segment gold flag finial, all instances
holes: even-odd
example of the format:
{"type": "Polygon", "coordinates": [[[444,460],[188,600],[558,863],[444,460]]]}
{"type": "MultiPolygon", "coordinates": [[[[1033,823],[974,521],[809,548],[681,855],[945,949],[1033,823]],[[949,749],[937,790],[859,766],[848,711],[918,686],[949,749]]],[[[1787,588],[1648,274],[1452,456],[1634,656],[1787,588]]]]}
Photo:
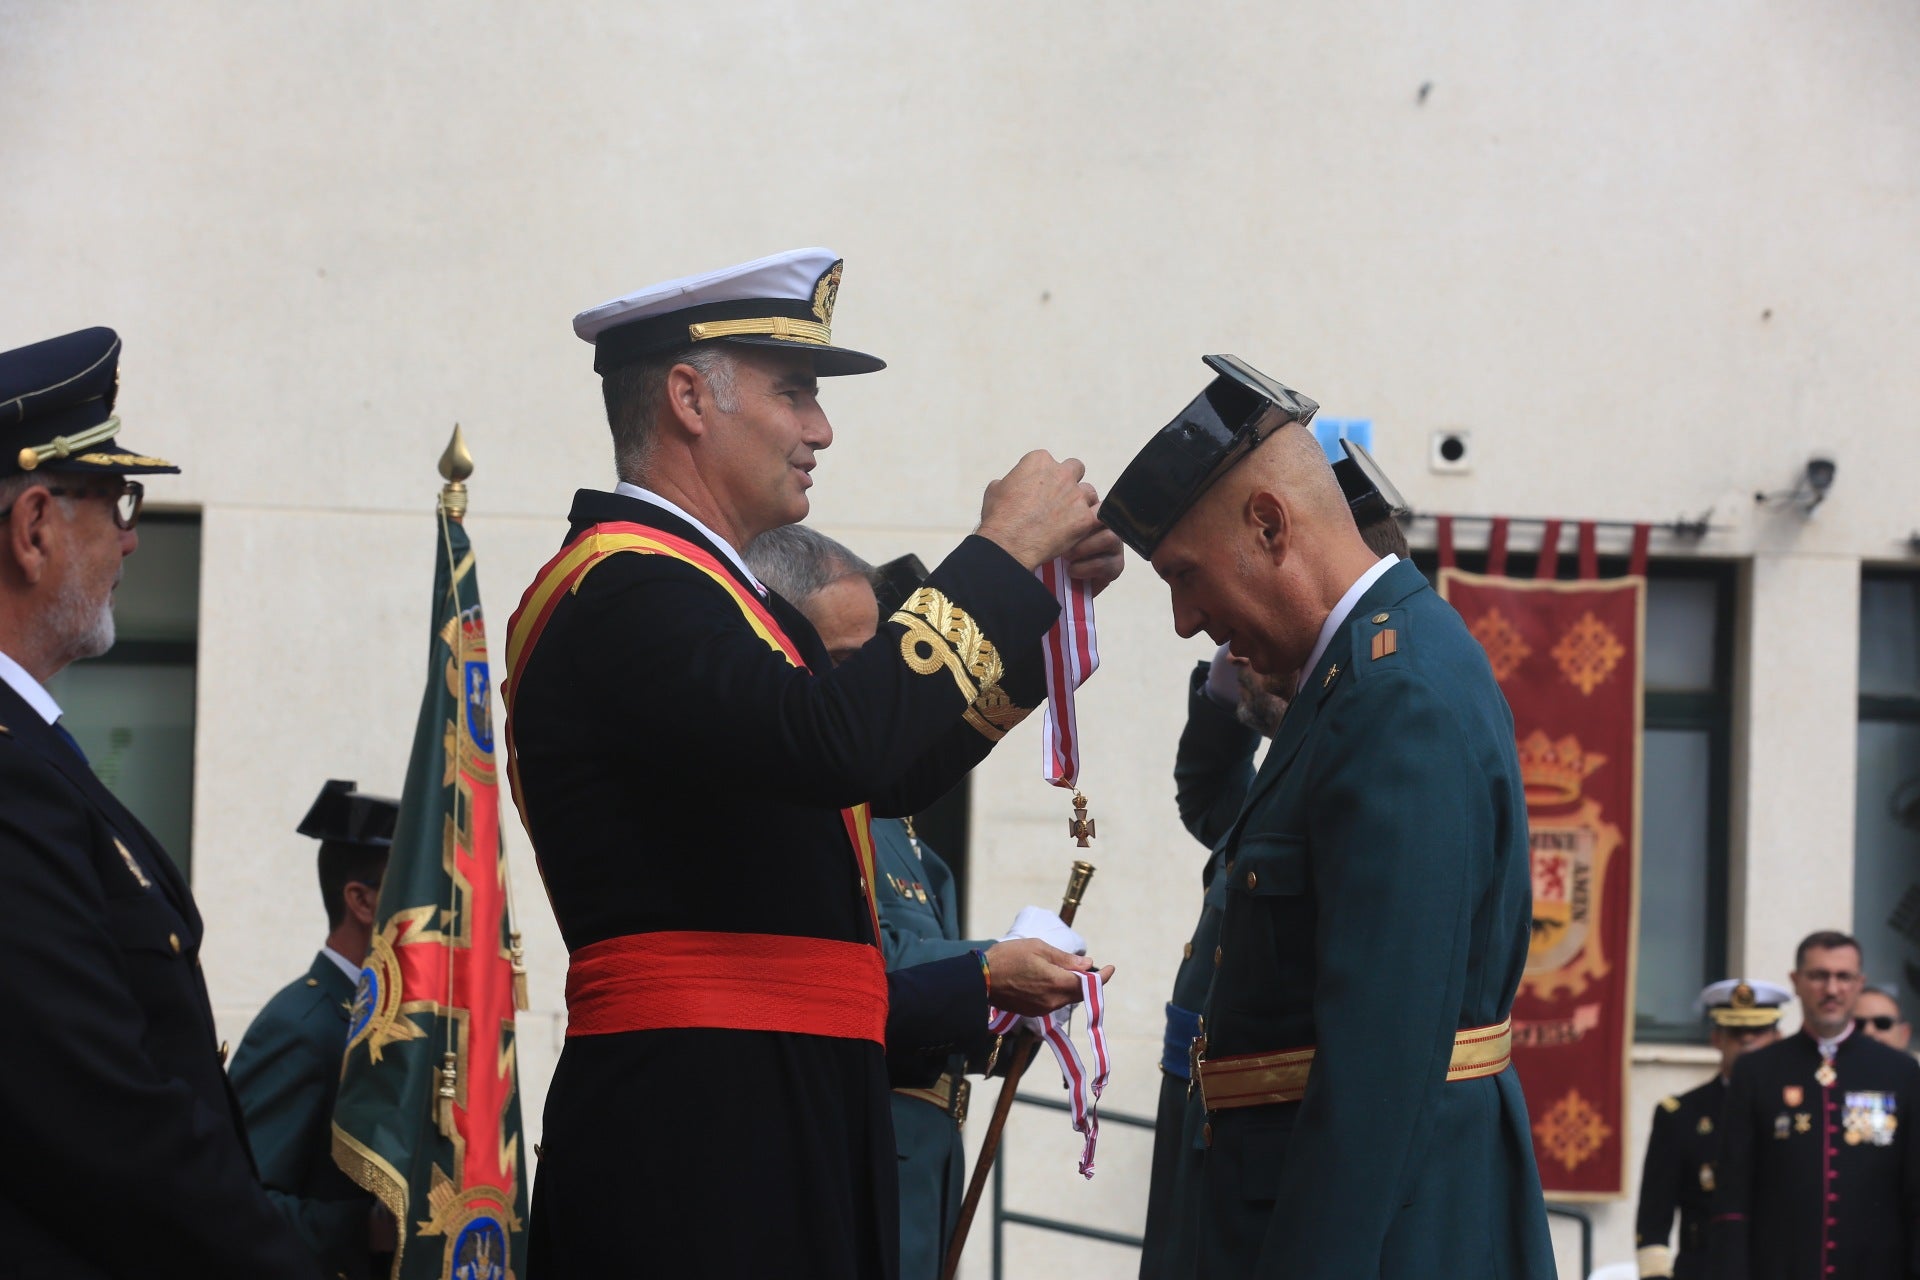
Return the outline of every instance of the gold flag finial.
{"type": "Polygon", "coordinates": [[[438,463],[438,470],[446,482],[441,492],[440,509],[451,519],[458,521],[463,519],[467,506],[465,480],[473,474],[474,464],[472,456],[466,445],[460,426],[456,422],[449,442],[438,463]]]}

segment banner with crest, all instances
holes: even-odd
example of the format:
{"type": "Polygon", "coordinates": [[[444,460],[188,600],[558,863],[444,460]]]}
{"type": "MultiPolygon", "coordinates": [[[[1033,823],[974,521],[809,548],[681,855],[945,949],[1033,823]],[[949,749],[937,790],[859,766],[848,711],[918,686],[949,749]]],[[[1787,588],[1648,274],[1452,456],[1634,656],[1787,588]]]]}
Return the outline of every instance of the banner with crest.
{"type": "Polygon", "coordinates": [[[1565,1199],[1609,1199],[1626,1194],[1628,1130],[1628,1060],[1633,1036],[1638,905],[1644,576],[1576,581],[1495,577],[1442,567],[1439,587],[1484,648],[1513,713],[1528,810],[1533,888],[1532,936],[1528,961],[1513,1011],[1514,1058],[1526,1098],[1541,1179],[1548,1195],[1565,1199]]]}
{"type": "Polygon", "coordinates": [[[524,1272],[527,1197],[515,1041],[515,1010],[525,1008],[525,986],[501,840],[487,645],[471,545],[460,521],[464,492],[456,508],[443,495],[427,680],[376,920],[376,932],[356,993],[334,1121],[334,1160],[393,1213],[399,1228],[391,1280],[514,1280],[524,1272]]]}

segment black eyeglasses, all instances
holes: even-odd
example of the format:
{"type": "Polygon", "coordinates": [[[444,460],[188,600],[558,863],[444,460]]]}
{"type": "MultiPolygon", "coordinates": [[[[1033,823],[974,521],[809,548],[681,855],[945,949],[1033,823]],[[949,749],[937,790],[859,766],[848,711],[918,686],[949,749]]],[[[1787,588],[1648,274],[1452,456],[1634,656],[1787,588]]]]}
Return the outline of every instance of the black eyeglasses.
{"type": "MultiPolygon", "coordinates": [[[[122,530],[131,530],[136,526],[143,505],[144,488],[141,482],[123,478],[117,485],[63,487],[59,486],[48,486],[46,491],[52,496],[81,498],[104,497],[111,499],[115,526],[122,530]]],[[[10,506],[0,513],[0,519],[8,518],[14,508],[10,506]]]]}
{"type": "Polygon", "coordinates": [[[1857,1029],[1864,1031],[1869,1027],[1883,1032],[1890,1031],[1897,1025],[1898,1019],[1893,1015],[1877,1015],[1856,1017],[1855,1022],[1857,1029]]]}

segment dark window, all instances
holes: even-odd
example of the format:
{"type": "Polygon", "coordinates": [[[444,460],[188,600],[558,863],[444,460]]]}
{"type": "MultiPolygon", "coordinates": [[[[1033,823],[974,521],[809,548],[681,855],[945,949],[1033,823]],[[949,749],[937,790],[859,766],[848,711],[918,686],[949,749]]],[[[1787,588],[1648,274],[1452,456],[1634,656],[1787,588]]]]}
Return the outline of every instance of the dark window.
{"type": "Polygon", "coordinates": [[[48,690],[63,709],[63,723],[76,738],[102,781],[157,837],[183,871],[189,871],[192,827],[195,686],[201,525],[197,515],[146,512],[139,523],[139,549],[126,561],[115,602],[116,644],[105,656],[70,665],[48,682],[48,690]]]}
{"type": "Polygon", "coordinates": [[[1872,981],[1899,986],[1903,1008],[1912,1017],[1920,987],[1920,574],[1870,571],[1863,575],[1860,626],[1854,902],[1854,931],[1865,951],[1864,966],[1872,981]]]}
{"type": "MultiPolygon", "coordinates": [[[[1693,1005],[1705,984],[1724,976],[1727,931],[1729,791],[1735,565],[1728,562],[1674,558],[1650,563],[1646,614],[1640,908],[1635,1037],[1647,1041],[1705,1042],[1705,1028],[1693,1005]]],[[[1509,557],[1508,574],[1531,579],[1537,558],[1516,553],[1509,557]]],[[[1625,559],[1602,557],[1598,570],[1602,578],[1625,574],[1625,559]]],[[[1457,559],[1462,569],[1484,573],[1485,555],[1462,553],[1457,559]]],[[[1415,561],[1432,578],[1438,575],[1434,555],[1421,551],[1415,561]]],[[[1561,555],[1561,577],[1574,573],[1574,556],[1561,555]]]]}

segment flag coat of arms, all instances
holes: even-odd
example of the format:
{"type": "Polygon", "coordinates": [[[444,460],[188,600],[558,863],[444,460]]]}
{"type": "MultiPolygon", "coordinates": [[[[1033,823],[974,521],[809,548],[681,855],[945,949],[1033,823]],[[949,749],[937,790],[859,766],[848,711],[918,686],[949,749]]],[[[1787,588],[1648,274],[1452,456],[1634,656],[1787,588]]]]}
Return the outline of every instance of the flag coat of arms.
{"type": "Polygon", "coordinates": [[[428,673],[372,942],[353,1004],[333,1130],[334,1160],[393,1213],[399,1227],[391,1280],[516,1280],[524,1267],[526,1200],[515,1040],[515,1013],[526,1001],[501,839],[487,647],[473,554],[465,529],[442,501],[428,673]]]}

